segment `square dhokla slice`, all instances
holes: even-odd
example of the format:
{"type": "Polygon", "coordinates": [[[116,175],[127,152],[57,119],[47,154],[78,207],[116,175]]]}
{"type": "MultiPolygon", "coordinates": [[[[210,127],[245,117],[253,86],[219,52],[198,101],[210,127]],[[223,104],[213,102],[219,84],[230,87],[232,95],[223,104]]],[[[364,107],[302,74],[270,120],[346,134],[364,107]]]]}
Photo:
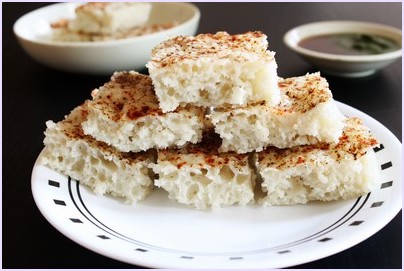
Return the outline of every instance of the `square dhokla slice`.
{"type": "Polygon", "coordinates": [[[310,201],[325,201],[353,199],[363,195],[375,189],[380,184],[380,169],[373,148],[378,145],[376,140],[358,118],[348,118],[345,122],[344,132],[338,143],[319,143],[314,145],[300,146],[287,149],[278,149],[274,147],[270,147],[257,154],[257,167],[262,178],[262,189],[266,195],[260,202],[265,206],[278,205],[305,204],[310,201]]]}
{"type": "Polygon", "coordinates": [[[231,108],[216,108],[212,110],[209,116],[217,132],[223,140],[220,151],[235,151],[239,153],[244,153],[254,151],[260,151],[267,146],[274,146],[280,148],[287,148],[300,145],[313,144],[319,142],[337,143],[344,126],[343,122],[345,118],[338,108],[334,100],[325,78],[321,77],[319,73],[314,73],[303,76],[284,79],[280,78],[278,83],[282,96],[280,104],[275,106],[270,106],[264,101],[248,104],[250,105],[231,108]]]}
{"type": "Polygon", "coordinates": [[[180,203],[190,205],[198,209],[204,209],[212,207],[217,207],[236,204],[241,205],[246,205],[254,200],[255,173],[249,164],[249,156],[245,154],[227,153],[220,153],[216,150],[220,145],[220,138],[213,133],[206,133],[202,142],[195,145],[190,144],[183,148],[179,149],[167,149],[158,151],[158,156],[157,163],[153,168],[155,173],[159,176],[155,181],[155,185],[166,190],[170,199],[174,199],[180,203]]]}
{"type": "Polygon", "coordinates": [[[126,31],[132,28],[142,26],[147,22],[152,6],[150,3],[137,3],[123,2],[109,3],[94,2],[92,3],[88,3],[78,6],[75,11],[76,17],[70,22],[68,27],[70,31],[75,31],[79,33],[94,34],[115,34],[121,31],[126,31]]]}
{"type": "Polygon", "coordinates": [[[120,151],[127,152],[131,151],[135,152],[144,151],[153,148],[165,148],[171,146],[182,146],[188,142],[196,143],[201,140],[204,123],[204,108],[187,105],[189,106],[179,108],[173,112],[163,113],[159,107],[158,101],[155,95],[152,83],[150,77],[136,72],[116,72],[111,78],[111,80],[103,86],[93,91],[92,95],[93,99],[88,106],[89,114],[87,120],[82,124],[84,132],[92,136],[98,140],[106,143],[114,147],[120,151]]]}
{"type": "Polygon", "coordinates": [[[47,127],[44,141],[45,147],[43,152],[40,157],[40,163],[63,174],[68,175],[81,183],[90,187],[98,194],[103,194],[108,193],[116,197],[121,197],[125,199],[127,203],[134,203],[146,197],[153,188],[153,181],[150,176],[151,170],[151,165],[155,159],[154,154],[150,152],[130,153],[123,153],[118,151],[104,143],[97,141],[90,136],[84,134],[81,127],[81,123],[86,119],[88,112],[87,106],[88,102],[82,105],[77,107],[63,120],[57,123],[50,121],[46,122],[47,127]]]}
{"type": "Polygon", "coordinates": [[[195,36],[180,36],[169,39],[156,46],[152,51],[151,59],[147,65],[163,112],[172,111],[179,106],[190,103],[201,106],[245,105],[250,102],[265,100],[268,104],[273,105],[277,104],[281,98],[277,84],[277,66],[273,52],[267,50],[267,36],[257,31],[243,34],[231,35],[225,32],[218,32],[214,34],[202,34],[195,36]]]}

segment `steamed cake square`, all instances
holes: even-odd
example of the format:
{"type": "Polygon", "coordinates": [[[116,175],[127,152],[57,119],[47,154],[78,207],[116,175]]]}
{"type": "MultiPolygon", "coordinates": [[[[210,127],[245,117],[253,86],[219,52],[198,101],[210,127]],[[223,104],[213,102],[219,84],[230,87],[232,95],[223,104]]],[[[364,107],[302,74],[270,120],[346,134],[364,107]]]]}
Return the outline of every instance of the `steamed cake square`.
{"type": "Polygon", "coordinates": [[[214,34],[202,34],[195,36],[180,36],[169,39],[156,46],[152,51],[151,58],[147,65],[163,112],[173,111],[179,106],[187,104],[194,104],[200,106],[214,107],[228,105],[245,105],[250,102],[265,100],[270,105],[276,105],[280,100],[280,94],[277,84],[277,66],[273,52],[267,50],[268,44],[266,35],[257,31],[243,34],[231,35],[225,32],[218,32],[214,34]]]}

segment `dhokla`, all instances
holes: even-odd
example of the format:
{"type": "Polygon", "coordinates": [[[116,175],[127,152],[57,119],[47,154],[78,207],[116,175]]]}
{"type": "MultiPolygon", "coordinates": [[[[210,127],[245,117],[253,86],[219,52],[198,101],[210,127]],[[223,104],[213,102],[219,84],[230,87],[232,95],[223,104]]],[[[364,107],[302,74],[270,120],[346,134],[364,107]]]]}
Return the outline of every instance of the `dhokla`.
{"type": "Polygon", "coordinates": [[[107,193],[117,197],[124,198],[127,203],[134,203],[145,198],[153,188],[153,181],[151,177],[151,164],[155,162],[155,156],[152,152],[130,153],[123,153],[118,151],[104,143],[96,141],[93,137],[84,134],[81,127],[81,123],[85,120],[88,114],[88,100],[82,105],[77,107],[63,120],[57,123],[50,121],[46,122],[47,127],[44,141],[45,147],[43,152],[40,157],[40,164],[47,166],[63,174],[68,175],[82,184],[86,185],[93,189],[97,194],[103,194],[107,193]]]}
{"type": "Polygon", "coordinates": [[[147,65],[151,77],[163,112],[173,111],[179,106],[190,104],[212,107],[227,105],[245,105],[250,102],[265,100],[270,105],[276,105],[280,100],[280,94],[277,84],[277,66],[273,52],[267,50],[268,45],[267,36],[261,32],[255,31],[242,34],[231,35],[226,32],[218,32],[214,34],[200,34],[196,36],[176,36],[161,43],[152,50],[151,59],[147,65]]]}
{"type": "Polygon", "coordinates": [[[147,21],[152,8],[151,3],[129,2],[91,2],[78,6],[75,11],[76,17],[69,24],[68,29],[79,33],[94,34],[111,34],[137,27],[143,26],[147,21]]]}
{"type": "Polygon", "coordinates": [[[367,127],[363,125],[359,118],[346,118],[345,127],[338,143],[321,143],[284,149],[269,147],[256,154],[256,161],[259,174],[262,179],[262,190],[266,195],[259,201],[263,206],[282,205],[305,204],[311,201],[327,201],[356,198],[365,194],[376,188],[380,181],[380,171],[373,148],[378,145],[377,141],[370,133],[367,127]]]}
{"type": "Polygon", "coordinates": [[[245,205],[254,201],[254,188],[256,175],[251,166],[250,167],[249,155],[245,154],[227,153],[220,153],[216,150],[220,145],[220,139],[216,134],[212,133],[206,132],[202,142],[197,144],[189,144],[183,148],[177,149],[171,148],[158,151],[157,164],[153,166],[153,170],[159,176],[155,181],[155,186],[164,188],[168,193],[168,197],[181,203],[192,206],[198,209],[212,208],[229,205],[245,205]]]}
{"type": "Polygon", "coordinates": [[[252,103],[246,106],[213,108],[209,116],[217,132],[223,140],[220,151],[235,151],[239,153],[245,153],[253,151],[260,151],[267,146],[274,146],[280,148],[287,148],[300,145],[313,144],[318,142],[337,143],[344,127],[343,121],[345,118],[338,108],[334,100],[327,81],[317,73],[284,79],[280,78],[278,83],[282,96],[280,104],[271,107],[264,101],[252,103]]]}
{"type": "Polygon", "coordinates": [[[87,120],[83,122],[82,126],[85,134],[91,135],[98,140],[106,143],[114,147],[120,151],[127,152],[131,151],[135,152],[144,151],[153,148],[165,148],[171,146],[184,146],[187,142],[196,143],[202,139],[202,132],[204,125],[204,108],[189,105],[168,113],[163,113],[159,106],[150,77],[133,71],[129,72],[115,72],[110,81],[92,92],[93,99],[89,102],[88,107],[89,112],[87,120]]]}

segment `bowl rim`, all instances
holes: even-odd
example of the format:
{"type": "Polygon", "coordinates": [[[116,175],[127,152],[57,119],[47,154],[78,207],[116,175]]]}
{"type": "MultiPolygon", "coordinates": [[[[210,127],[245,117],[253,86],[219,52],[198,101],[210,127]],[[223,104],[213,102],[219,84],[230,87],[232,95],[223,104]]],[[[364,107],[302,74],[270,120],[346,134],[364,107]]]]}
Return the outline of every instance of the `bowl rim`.
{"type": "MultiPolygon", "coordinates": [[[[395,27],[388,25],[364,21],[342,20],[331,20],[327,21],[318,21],[297,26],[289,30],[284,34],[283,41],[290,49],[302,55],[309,56],[313,58],[345,62],[366,62],[383,61],[400,57],[402,54],[402,43],[400,44],[400,48],[390,52],[372,55],[343,55],[320,52],[304,48],[298,45],[300,38],[296,43],[296,33],[305,28],[329,25],[331,24],[336,25],[342,25],[346,28],[348,26],[360,26],[375,29],[380,29],[387,30],[397,36],[400,41],[402,40],[402,31],[395,27]]],[[[319,35],[317,34],[305,36],[305,38],[319,35]]],[[[339,31],[328,31],[328,33],[338,33],[339,31]]],[[[348,31],[341,31],[346,33],[348,31]]]]}
{"type": "MultiPolygon", "coordinates": [[[[69,5],[78,5],[84,3],[72,2],[66,3],[59,3],[53,4],[36,9],[25,14],[16,20],[13,26],[13,32],[18,38],[34,44],[41,45],[60,47],[82,48],[87,47],[98,47],[102,46],[106,47],[110,46],[123,45],[130,43],[140,42],[162,35],[175,31],[186,26],[195,22],[197,23],[200,19],[201,15],[200,9],[196,5],[192,3],[182,2],[170,2],[173,4],[185,7],[193,10],[193,14],[191,18],[171,28],[148,34],[140,36],[134,37],[130,37],[122,39],[101,41],[79,41],[75,42],[65,41],[56,41],[35,39],[29,38],[19,32],[19,28],[24,22],[28,17],[33,16],[37,12],[47,9],[55,8],[56,6],[69,5]]],[[[155,2],[151,2],[151,4],[155,4],[155,2]]]]}

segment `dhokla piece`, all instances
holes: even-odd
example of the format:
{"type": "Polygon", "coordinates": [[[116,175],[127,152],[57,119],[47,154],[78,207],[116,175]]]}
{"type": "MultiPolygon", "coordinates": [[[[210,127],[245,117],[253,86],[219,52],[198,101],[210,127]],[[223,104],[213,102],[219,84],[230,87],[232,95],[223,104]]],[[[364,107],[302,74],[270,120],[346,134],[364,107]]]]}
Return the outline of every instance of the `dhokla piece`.
{"type": "Polygon", "coordinates": [[[276,105],[280,100],[280,94],[277,84],[277,66],[273,52],[267,50],[268,45],[267,36],[257,31],[243,34],[231,35],[226,32],[218,32],[214,34],[200,34],[196,36],[180,36],[169,39],[159,44],[152,50],[151,59],[147,65],[163,112],[173,111],[179,106],[190,103],[201,106],[245,105],[250,102],[265,100],[269,105],[276,105]]]}
{"type": "Polygon", "coordinates": [[[189,205],[199,209],[214,208],[229,205],[246,205],[254,200],[254,188],[256,175],[249,164],[249,156],[245,154],[227,153],[218,153],[217,149],[220,145],[220,138],[214,133],[206,133],[202,142],[195,145],[190,144],[183,148],[179,149],[167,149],[158,151],[158,155],[157,164],[152,168],[158,177],[155,181],[155,185],[164,189],[168,192],[168,197],[181,203],[189,205]]]}
{"type": "Polygon", "coordinates": [[[93,2],[78,6],[75,11],[77,17],[68,24],[68,29],[79,33],[94,34],[113,34],[122,31],[126,31],[132,28],[142,26],[147,22],[152,7],[150,3],[137,3],[123,2],[119,3],[93,2]]]}
{"type": "Polygon", "coordinates": [[[92,92],[93,99],[88,106],[89,114],[87,119],[82,125],[84,132],[100,141],[104,142],[114,147],[120,151],[127,152],[131,151],[135,152],[144,151],[153,148],[165,148],[171,146],[182,146],[188,142],[195,143],[199,142],[202,137],[202,132],[204,125],[204,108],[187,105],[189,106],[179,108],[173,112],[163,113],[159,107],[158,101],[156,97],[150,77],[133,71],[131,72],[116,72],[108,83],[92,92]]]}
{"type": "Polygon", "coordinates": [[[87,105],[87,101],[82,105],[77,107],[63,120],[57,123],[50,121],[46,122],[47,127],[44,141],[45,147],[43,152],[40,157],[40,164],[44,165],[63,174],[65,174],[92,188],[96,194],[103,194],[108,193],[116,197],[121,197],[125,199],[127,203],[134,203],[145,198],[153,188],[153,181],[150,175],[151,171],[150,166],[155,160],[155,156],[152,152],[130,153],[123,153],[118,151],[104,143],[97,141],[93,138],[84,134],[81,127],[81,123],[86,119],[88,112],[87,105]]]}
{"type": "Polygon", "coordinates": [[[331,143],[320,143],[313,145],[300,146],[287,149],[279,149],[272,146],[257,154],[257,167],[262,180],[262,190],[267,195],[259,201],[263,206],[305,204],[310,201],[325,201],[353,199],[368,193],[377,187],[380,181],[380,170],[373,149],[377,144],[376,140],[358,118],[348,118],[345,122],[344,132],[337,144],[331,143]]]}
{"type": "Polygon", "coordinates": [[[136,37],[153,33],[165,30],[173,27],[179,24],[175,22],[171,22],[156,24],[150,24],[143,26],[137,27],[124,31],[114,32],[110,34],[103,34],[85,33],[78,31],[74,31],[69,29],[69,24],[72,22],[66,19],[62,19],[58,21],[51,24],[52,30],[52,40],[56,41],[65,42],[85,42],[104,41],[124,39],[132,37],[136,37]]]}
{"type": "Polygon", "coordinates": [[[343,122],[345,118],[338,108],[329,89],[327,80],[316,73],[284,79],[280,78],[278,83],[282,97],[280,104],[275,106],[270,106],[264,101],[248,104],[250,105],[231,108],[216,108],[212,110],[209,116],[217,132],[223,140],[220,151],[235,151],[239,153],[245,153],[253,151],[260,151],[267,146],[274,146],[280,148],[287,148],[300,145],[313,144],[319,142],[336,143],[341,135],[344,126],[343,122]]]}

